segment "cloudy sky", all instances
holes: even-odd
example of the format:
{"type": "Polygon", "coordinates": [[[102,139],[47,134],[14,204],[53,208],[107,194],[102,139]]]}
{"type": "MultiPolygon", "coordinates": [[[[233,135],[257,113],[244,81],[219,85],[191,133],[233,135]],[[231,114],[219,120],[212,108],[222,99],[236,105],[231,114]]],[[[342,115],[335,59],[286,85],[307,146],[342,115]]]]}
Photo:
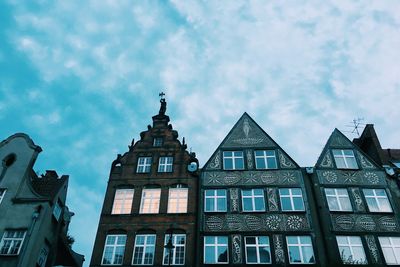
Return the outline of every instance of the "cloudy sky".
{"type": "Polygon", "coordinates": [[[345,131],[352,129],[345,127],[355,118],[364,118],[365,123],[374,123],[383,147],[400,147],[398,140],[400,130],[398,101],[400,94],[400,7],[399,1],[205,1],[29,1],[5,0],[0,3],[0,140],[16,132],[26,132],[43,150],[34,169],[41,173],[48,169],[55,169],[60,174],[70,174],[68,205],[76,214],[72,222],[71,231],[76,240],[74,249],[86,255],[86,265],[89,261],[111,163],[118,153],[124,153],[133,138],[137,139],[159,109],[158,92],[165,91],[168,104],[167,112],[174,127],[196,153],[203,164],[245,110],[302,166],[310,166],[315,163],[327,138],[335,127],[345,131]]]}

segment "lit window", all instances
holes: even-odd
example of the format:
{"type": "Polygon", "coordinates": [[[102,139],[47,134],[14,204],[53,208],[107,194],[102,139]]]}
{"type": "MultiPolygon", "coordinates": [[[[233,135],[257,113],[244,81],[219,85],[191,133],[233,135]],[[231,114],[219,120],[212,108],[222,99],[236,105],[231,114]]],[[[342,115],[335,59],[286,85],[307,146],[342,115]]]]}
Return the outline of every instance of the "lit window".
{"type": "Polygon", "coordinates": [[[130,214],[131,212],[132,203],[134,194],[134,189],[117,189],[115,193],[114,201],[112,210],[112,214],[130,214]]]}
{"type": "Polygon", "coordinates": [[[1,203],[5,195],[6,191],[6,189],[4,188],[0,188],[0,203],[1,203]]]}
{"type": "Polygon", "coordinates": [[[165,236],[164,246],[164,250],[163,265],[184,265],[185,263],[185,253],[186,235],[184,234],[173,234],[172,236],[172,240],[171,240],[173,247],[170,252],[166,247],[171,237],[168,233],[165,236]],[[171,260],[170,258],[171,255],[171,260]]]}
{"type": "Polygon", "coordinates": [[[169,189],[168,208],[168,213],[186,213],[187,211],[188,197],[188,188],[171,188],[169,189]]]}
{"type": "Polygon", "coordinates": [[[163,138],[159,137],[157,137],[153,139],[153,146],[156,147],[161,147],[163,144],[163,138]]]}
{"type": "Polygon", "coordinates": [[[158,172],[172,172],[173,158],[174,157],[160,157],[159,162],[158,172]]]}
{"type": "Polygon", "coordinates": [[[271,263],[271,253],[269,239],[267,236],[256,236],[252,237],[245,237],[245,243],[246,263],[249,264],[266,264],[271,263]]]}
{"type": "Polygon", "coordinates": [[[354,154],[353,150],[348,150],[333,149],[332,151],[333,153],[336,165],[337,168],[342,169],[358,169],[358,167],[354,154]]]}
{"type": "Polygon", "coordinates": [[[0,255],[18,255],[22,246],[26,234],[26,230],[6,230],[3,235],[2,239],[0,243],[0,255]]]}
{"type": "Polygon", "coordinates": [[[205,236],[204,239],[204,263],[207,264],[222,264],[220,263],[227,264],[228,262],[228,237],[226,236],[205,236]]]}
{"type": "Polygon", "coordinates": [[[143,189],[140,209],[140,213],[145,214],[159,213],[159,205],[160,199],[161,189],[143,189]]]}
{"type": "Polygon", "coordinates": [[[311,238],[310,236],[288,236],[286,237],[287,243],[289,260],[291,264],[311,264],[315,263],[315,260],[311,238]]]}
{"type": "Polygon", "coordinates": [[[352,211],[352,208],[347,189],[326,188],[325,189],[325,193],[330,211],[352,211]]]}
{"type": "Polygon", "coordinates": [[[400,264],[400,237],[378,237],[380,245],[382,249],[384,255],[385,261],[387,265],[396,265],[400,264]]]}
{"type": "Polygon", "coordinates": [[[384,189],[363,189],[364,195],[370,212],[392,212],[392,209],[389,201],[388,198],[384,189]]]}
{"type": "Polygon", "coordinates": [[[255,155],[256,169],[276,169],[277,167],[277,163],[276,159],[275,152],[274,150],[256,150],[258,151],[254,151],[255,155]]]}
{"type": "Polygon", "coordinates": [[[226,191],[225,189],[218,189],[216,190],[205,190],[205,212],[226,212],[227,208],[226,191]]]}
{"type": "Polygon", "coordinates": [[[102,265],[122,265],[123,261],[126,239],[126,235],[107,235],[103,254],[102,265]]]}
{"type": "Polygon", "coordinates": [[[137,173],[149,173],[151,170],[152,157],[140,157],[138,158],[137,173]]]}
{"type": "Polygon", "coordinates": [[[264,191],[261,189],[251,189],[249,190],[242,190],[242,205],[243,211],[251,212],[258,211],[265,211],[264,191]]]}
{"type": "Polygon", "coordinates": [[[54,206],[53,213],[53,215],[58,222],[59,220],[61,215],[62,209],[60,201],[57,201],[54,206]]]}
{"type": "Polygon", "coordinates": [[[279,189],[280,200],[281,206],[282,211],[303,211],[305,210],[303,201],[302,192],[300,188],[281,188],[283,189],[279,189]]]}
{"type": "Polygon", "coordinates": [[[243,152],[241,151],[226,151],[224,152],[223,153],[223,160],[224,170],[242,170],[244,169],[244,165],[243,152]]]}
{"type": "Polygon", "coordinates": [[[156,235],[152,234],[148,234],[144,235],[137,235],[135,239],[135,244],[134,248],[132,264],[135,265],[153,265],[154,260],[155,250],[156,235]]]}
{"type": "Polygon", "coordinates": [[[337,236],[336,238],[338,246],[340,256],[344,264],[367,264],[367,262],[364,250],[361,239],[359,236],[337,236]]]}

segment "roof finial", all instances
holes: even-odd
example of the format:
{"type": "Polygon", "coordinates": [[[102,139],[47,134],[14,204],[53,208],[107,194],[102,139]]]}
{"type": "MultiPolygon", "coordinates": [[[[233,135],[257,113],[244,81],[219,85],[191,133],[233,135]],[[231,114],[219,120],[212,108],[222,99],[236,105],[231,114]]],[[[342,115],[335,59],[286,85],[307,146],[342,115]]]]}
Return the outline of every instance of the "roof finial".
{"type": "Polygon", "coordinates": [[[163,92],[159,93],[161,106],[160,105],[159,115],[165,115],[166,109],[166,104],[165,97],[164,99],[165,94],[166,93],[163,92]]]}

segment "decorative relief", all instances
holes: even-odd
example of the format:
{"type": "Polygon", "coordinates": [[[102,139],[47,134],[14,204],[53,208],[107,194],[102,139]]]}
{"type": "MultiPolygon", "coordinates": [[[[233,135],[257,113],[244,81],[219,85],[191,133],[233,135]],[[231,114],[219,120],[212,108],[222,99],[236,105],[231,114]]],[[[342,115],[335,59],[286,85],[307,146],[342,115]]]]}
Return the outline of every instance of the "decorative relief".
{"type": "Polygon", "coordinates": [[[330,146],[334,147],[349,148],[353,148],[353,144],[346,138],[342,136],[342,135],[337,132],[334,132],[333,135],[330,140],[330,146]]]}
{"type": "Polygon", "coordinates": [[[241,246],[241,236],[239,235],[233,235],[231,236],[232,240],[232,252],[233,262],[234,264],[238,264],[242,263],[241,246]]]}
{"type": "Polygon", "coordinates": [[[234,212],[238,212],[239,210],[239,190],[235,188],[231,188],[230,191],[230,203],[231,211],[234,212]]]}
{"type": "Polygon", "coordinates": [[[359,158],[361,165],[362,168],[365,169],[375,169],[375,167],[363,154],[358,151],[357,150],[357,154],[359,158]]]}
{"type": "Polygon", "coordinates": [[[273,235],[273,240],[275,251],[275,259],[277,264],[283,264],[285,263],[285,259],[283,247],[283,239],[282,235],[273,235]]]}
{"type": "Polygon", "coordinates": [[[281,168],[296,168],[295,164],[282,152],[280,151],[282,150],[278,150],[279,159],[281,168]]]}
{"type": "Polygon", "coordinates": [[[249,171],[221,172],[203,172],[203,183],[205,186],[226,185],[272,185],[296,185],[300,183],[301,179],[301,172],[297,170],[289,171],[281,171],[277,170],[266,173],[257,171],[249,171]]]}
{"type": "Polygon", "coordinates": [[[332,168],[334,167],[333,164],[332,158],[330,154],[329,150],[327,150],[320,165],[322,167],[328,168],[332,168]]]}
{"type": "Polygon", "coordinates": [[[359,211],[365,211],[365,207],[359,190],[358,188],[351,188],[351,191],[353,196],[354,202],[356,205],[356,210],[359,211]]]}
{"type": "Polygon", "coordinates": [[[248,169],[253,169],[253,161],[252,152],[251,150],[247,150],[246,152],[247,156],[247,165],[248,169]]]}
{"type": "Polygon", "coordinates": [[[309,223],[305,215],[270,214],[255,215],[245,214],[230,214],[228,215],[221,215],[205,216],[205,229],[212,232],[227,231],[295,231],[310,230],[309,223]]]}
{"type": "Polygon", "coordinates": [[[371,255],[372,255],[372,259],[374,263],[378,263],[379,259],[379,255],[377,246],[375,241],[374,236],[370,235],[365,236],[365,237],[367,244],[369,250],[371,255]]]}
{"type": "Polygon", "coordinates": [[[392,216],[368,215],[362,215],[350,214],[348,215],[331,215],[334,230],[343,231],[357,231],[380,232],[392,232],[399,231],[399,226],[394,217],[392,216]]]}
{"type": "Polygon", "coordinates": [[[275,188],[268,188],[267,191],[268,201],[268,205],[269,211],[279,211],[278,204],[277,196],[275,188]]]}
{"type": "Polygon", "coordinates": [[[208,164],[208,169],[221,169],[221,153],[219,150],[211,161],[209,165],[208,164]]]}
{"type": "Polygon", "coordinates": [[[361,170],[357,171],[343,170],[338,170],[334,171],[330,170],[317,170],[317,174],[319,178],[320,184],[339,184],[360,185],[364,185],[368,184],[373,185],[386,185],[385,174],[380,171],[365,171],[361,170]]]}

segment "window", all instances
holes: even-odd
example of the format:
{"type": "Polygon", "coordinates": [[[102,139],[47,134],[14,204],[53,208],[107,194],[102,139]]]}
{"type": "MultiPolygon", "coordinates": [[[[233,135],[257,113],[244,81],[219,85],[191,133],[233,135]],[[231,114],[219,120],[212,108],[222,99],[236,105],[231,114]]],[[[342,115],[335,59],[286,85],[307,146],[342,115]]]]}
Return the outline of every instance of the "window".
{"type": "Polygon", "coordinates": [[[392,162],[393,164],[396,168],[400,168],[400,162],[392,162]]]}
{"type": "Polygon", "coordinates": [[[186,213],[187,211],[188,197],[188,188],[171,188],[169,189],[168,208],[168,213],[186,213]]]}
{"type": "Polygon", "coordinates": [[[400,237],[378,237],[380,245],[382,249],[384,255],[385,261],[387,265],[395,265],[400,264],[400,237]]]}
{"type": "Polygon", "coordinates": [[[5,195],[6,191],[6,189],[4,188],[0,188],[0,205],[5,195]]]}
{"type": "Polygon", "coordinates": [[[151,170],[152,157],[140,157],[138,158],[137,173],[149,173],[151,170]]]}
{"type": "Polygon", "coordinates": [[[389,201],[388,198],[384,189],[363,189],[364,195],[370,212],[392,212],[392,209],[389,201]]]}
{"type": "Polygon", "coordinates": [[[224,152],[223,153],[223,162],[224,170],[242,170],[244,169],[244,165],[243,152],[241,151],[226,151],[224,152]]]}
{"type": "Polygon", "coordinates": [[[245,247],[246,263],[249,264],[266,264],[271,263],[271,253],[269,239],[267,236],[256,236],[252,237],[245,237],[245,247]]]}
{"type": "Polygon", "coordinates": [[[6,230],[3,235],[2,239],[0,243],[0,255],[18,255],[22,246],[26,234],[26,230],[6,230]]]}
{"type": "Polygon", "coordinates": [[[348,264],[367,264],[367,262],[364,250],[361,239],[359,236],[337,236],[336,238],[339,250],[339,253],[343,263],[348,264]]]}
{"type": "Polygon", "coordinates": [[[333,153],[336,165],[337,168],[342,169],[358,169],[358,167],[353,151],[353,150],[346,149],[348,150],[333,149],[332,151],[333,153]]]}
{"type": "Polygon", "coordinates": [[[114,201],[111,214],[130,214],[131,212],[132,203],[134,194],[134,189],[117,189],[115,193],[114,201]]]}
{"type": "Polygon", "coordinates": [[[265,208],[264,193],[263,189],[251,189],[249,190],[242,190],[242,207],[243,211],[254,211],[265,211],[265,208]]]}
{"type": "Polygon", "coordinates": [[[304,205],[303,201],[302,192],[300,188],[281,188],[283,189],[279,189],[280,200],[281,206],[282,211],[304,211],[304,205]]]}
{"type": "Polygon", "coordinates": [[[174,157],[160,157],[159,162],[158,172],[172,172],[173,158],[174,157]]]}
{"type": "Polygon", "coordinates": [[[228,262],[228,237],[226,236],[205,236],[204,239],[204,263],[207,264],[227,264],[228,262]]]}
{"type": "Polygon", "coordinates": [[[41,267],[45,267],[47,259],[49,252],[49,248],[48,244],[45,243],[44,247],[42,247],[39,253],[39,254],[38,258],[36,262],[37,266],[41,267]]]}
{"type": "Polygon", "coordinates": [[[172,236],[172,240],[171,240],[173,247],[171,251],[170,251],[165,247],[168,243],[169,240],[171,236],[167,233],[165,236],[164,246],[164,250],[163,265],[184,265],[185,263],[185,253],[186,235],[184,234],[173,234],[172,236]],[[171,259],[170,261],[170,257],[171,255],[171,259]]]}
{"type": "Polygon", "coordinates": [[[352,208],[347,189],[326,188],[325,189],[325,193],[330,211],[352,211],[352,208]]]}
{"type": "Polygon", "coordinates": [[[103,254],[102,265],[122,265],[125,247],[126,239],[126,235],[107,235],[103,254]]]}
{"type": "Polygon", "coordinates": [[[226,212],[227,208],[226,199],[226,190],[224,189],[219,189],[215,190],[205,190],[205,212],[226,212]]]}
{"type": "Polygon", "coordinates": [[[53,213],[53,215],[58,222],[59,220],[61,215],[62,209],[60,201],[57,201],[54,206],[53,213]]]}
{"type": "Polygon", "coordinates": [[[153,146],[156,147],[161,147],[163,144],[163,138],[159,137],[155,137],[153,140],[153,146]]]}
{"type": "Polygon", "coordinates": [[[134,248],[132,264],[135,265],[153,265],[154,260],[155,250],[156,235],[154,234],[147,234],[143,235],[137,235],[135,239],[135,244],[134,248]]]}
{"type": "Polygon", "coordinates": [[[315,263],[315,258],[313,252],[312,242],[310,236],[287,236],[286,239],[287,243],[289,260],[291,264],[311,264],[315,263]]]}
{"type": "Polygon", "coordinates": [[[159,213],[159,206],[161,189],[143,189],[140,209],[140,213],[145,214],[159,213]]]}
{"type": "Polygon", "coordinates": [[[256,150],[258,151],[254,151],[255,155],[256,169],[275,169],[277,168],[277,164],[276,160],[275,151],[273,150],[256,150]]]}

